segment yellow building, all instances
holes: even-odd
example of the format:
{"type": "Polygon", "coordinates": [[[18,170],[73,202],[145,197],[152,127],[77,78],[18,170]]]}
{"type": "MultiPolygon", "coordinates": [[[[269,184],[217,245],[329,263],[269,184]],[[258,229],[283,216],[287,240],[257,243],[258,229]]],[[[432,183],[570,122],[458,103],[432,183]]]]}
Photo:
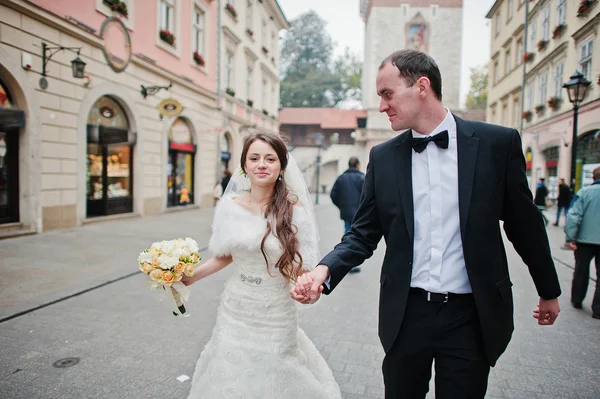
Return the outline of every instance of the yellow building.
{"type": "Polygon", "coordinates": [[[526,0],[497,0],[486,16],[491,22],[491,58],[489,64],[489,76],[487,120],[492,123],[521,129],[524,149],[527,160],[527,173],[532,190],[539,178],[546,177],[551,199],[556,196],[558,178],[564,178],[568,183],[571,170],[571,146],[573,130],[573,107],[563,86],[576,71],[580,71],[591,84],[578,112],[577,147],[577,187],[581,186],[587,171],[600,162],[600,143],[598,136],[600,129],[600,48],[598,38],[598,31],[600,23],[600,7],[597,0],[537,0],[529,1],[527,17],[527,32],[525,38],[526,0]]]}

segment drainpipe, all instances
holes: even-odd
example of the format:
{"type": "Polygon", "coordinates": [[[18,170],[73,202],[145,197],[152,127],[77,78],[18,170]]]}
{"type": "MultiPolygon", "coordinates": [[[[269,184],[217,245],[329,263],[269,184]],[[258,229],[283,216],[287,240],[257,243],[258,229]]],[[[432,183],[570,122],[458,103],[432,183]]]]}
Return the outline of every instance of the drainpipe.
{"type": "MultiPolygon", "coordinates": [[[[525,95],[526,73],[526,61],[522,60],[523,65],[522,76],[521,101],[521,121],[519,130],[521,135],[523,135],[524,124],[524,120],[522,116],[524,111],[525,103],[525,95]]],[[[529,39],[528,34],[528,23],[529,5],[529,1],[527,0],[524,2],[525,12],[524,31],[523,54],[526,54],[528,50],[527,44],[529,39]]]]}
{"type": "Polygon", "coordinates": [[[220,151],[221,149],[220,142],[226,126],[226,123],[223,111],[221,88],[221,67],[222,59],[221,55],[222,37],[221,33],[222,29],[221,22],[222,0],[217,0],[217,29],[216,33],[217,43],[216,69],[217,83],[217,108],[221,115],[222,121],[222,128],[220,133],[217,129],[217,146],[216,169],[215,177],[217,182],[221,177],[220,169],[221,165],[221,156],[220,151]]]}

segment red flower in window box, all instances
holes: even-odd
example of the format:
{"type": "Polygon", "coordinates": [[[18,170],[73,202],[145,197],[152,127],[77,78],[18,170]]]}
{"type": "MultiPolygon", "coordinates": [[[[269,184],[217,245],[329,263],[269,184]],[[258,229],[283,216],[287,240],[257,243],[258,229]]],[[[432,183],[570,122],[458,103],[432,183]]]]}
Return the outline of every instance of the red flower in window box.
{"type": "Polygon", "coordinates": [[[264,46],[263,45],[262,50],[264,54],[268,54],[269,52],[269,50],[264,46]]]}
{"type": "Polygon", "coordinates": [[[549,42],[550,41],[544,40],[539,40],[537,43],[538,52],[539,51],[541,51],[546,48],[549,42]]]}
{"type": "Polygon", "coordinates": [[[528,121],[532,118],[532,112],[530,111],[523,111],[522,115],[522,119],[524,119],[528,121]]]}
{"type": "Polygon", "coordinates": [[[128,16],[128,12],[127,5],[124,1],[120,0],[103,0],[104,4],[105,4],[111,8],[111,10],[119,13],[125,17],[127,18],[128,16]]]}
{"type": "Polygon", "coordinates": [[[535,106],[535,110],[538,115],[542,114],[546,108],[546,105],[544,104],[540,104],[535,106]]]}
{"type": "Polygon", "coordinates": [[[227,10],[233,18],[237,20],[237,12],[235,8],[231,3],[227,3],[225,6],[225,10],[227,10]]]}
{"type": "Polygon", "coordinates": [[[205,61],[202,55],[200,55],[196,50],[193,54],[193,58],[196,63],[200,66],[202,67],[205,66],[205,61]]]}
{"type": "Polygon", "coordinates": [[[582,0],[579,5],[578,8],[577,13],[577,17],[583,17],[587,16],[591,7],[597,0],[582,0]]]}
{"type": "Polygon", "coordinates": [[[175,36],[169,31],[165,29],[164,29],[160,31],[159,35],[160,39],[169,44],[169,45],[173,45],[175,40],[175,36]]]}
{"type": "Polygon", "coordinates": [[[248,28],[247,27],[246,32],[250,37],[253,37],[254,33],[250,28],[248,28]]]}
{"type": "Polygon", "coordinates": [[[557,96],[553,96],[548,99],[547,102],[548,107],[554,110],[558,109],[562,100],[563,99],[557,96]]]}
{"type": "Polygon", "coordinates": [[[530,52],[527,52],[523,54],[523,62],[529,62],[533,60],[534,58],[534,54],[530,52]]]}
{"type": "Polygon", "coordinates": [[[557,38],[566,30],[567,26],[566,24],[560,24],[555,27],[553,31],[552,38],[555,39],[557,38]]]}

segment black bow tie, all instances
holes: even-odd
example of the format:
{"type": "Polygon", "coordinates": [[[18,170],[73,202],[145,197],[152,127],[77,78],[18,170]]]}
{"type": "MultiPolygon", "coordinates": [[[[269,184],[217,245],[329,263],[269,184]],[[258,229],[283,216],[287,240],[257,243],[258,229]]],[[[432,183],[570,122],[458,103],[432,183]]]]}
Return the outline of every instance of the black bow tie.
{"type": "Polygon", "coordinates": [[[438,147],[443,149],[447,149],[449,144],[449,137],[448,132],[449,131],[445,130],[441,132],[432,136],[429,136],[425,138],[418,138],[412,137],[412,146],[414,150],[418,153],[420,153],[425,150],[429,142],[433,141],[438,147]]]}

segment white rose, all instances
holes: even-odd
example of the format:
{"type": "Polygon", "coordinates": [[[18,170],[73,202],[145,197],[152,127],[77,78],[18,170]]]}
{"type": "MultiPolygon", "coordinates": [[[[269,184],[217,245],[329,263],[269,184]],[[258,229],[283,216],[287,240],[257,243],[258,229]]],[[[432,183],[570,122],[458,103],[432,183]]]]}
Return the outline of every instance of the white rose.
{"type": "Polygon", "coordinates": [[[179,262],[179,259],[171,256],[165,255],[161,255],[158,260],[159,260],[161,268],[166,270],[169,269],[179,262]]]}
{"type": "Polygon", "coordinates": [[[149,253],[145,252],[143,252],[139,254],[138,261],[140,264],[145,263],[152,263],[152,257],[149,253]]]}
{"type": "Polygon", "coordinates": [[[198,252],[199,249],[196,241],[189,237],[186,237],[185,241],[191,252],[198,252]]]}
{"type": "Polygon", "coordinates": [[[182,248],[174,248],[170,253],[171,256],[178,259],[184,254],[184,252],[182,248]]]}

